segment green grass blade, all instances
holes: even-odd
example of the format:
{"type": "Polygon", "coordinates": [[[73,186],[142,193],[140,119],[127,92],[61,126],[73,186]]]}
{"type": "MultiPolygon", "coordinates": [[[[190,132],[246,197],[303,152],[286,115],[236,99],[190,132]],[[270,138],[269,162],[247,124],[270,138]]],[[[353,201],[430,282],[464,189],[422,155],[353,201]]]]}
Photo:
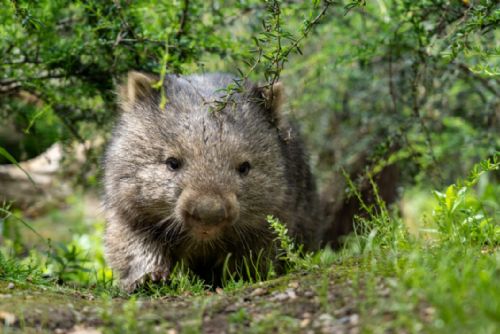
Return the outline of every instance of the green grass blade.
{"type": "Polygon", "coordinates": [[[2,147],[0,145],[0,155],[4,157],[8,160],[13,164],[17,166],[19,169],[23,171],[30,181],[35,187],[37,186],[35,181],[34,181],[30,175],[26,170],[22,168],[15,158],[6,150],[2,147]]]}

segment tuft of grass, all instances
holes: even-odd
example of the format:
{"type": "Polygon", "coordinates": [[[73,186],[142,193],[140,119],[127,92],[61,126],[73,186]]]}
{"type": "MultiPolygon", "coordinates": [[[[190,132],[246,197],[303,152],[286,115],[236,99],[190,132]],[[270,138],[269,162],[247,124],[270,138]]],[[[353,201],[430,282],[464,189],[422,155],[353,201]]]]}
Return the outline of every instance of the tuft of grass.
{"type": "Polygon", "coordinates": [[[278,219],[272,216],[267,216],[267,220],[271,228],[276,233],[276,241],[278,245],[278,260],[282,261],[285,267],[285,272],[290,273],[288,272],[303,270],[310,270],[318,267],[315,263],[313,253],[304,252],[303,245],[294,243],[296,242],[288,235],[288,230],[285,225],[281,223],[278,219]]]}
{"type": "MultiPolygon", "coordinates": [[[[40,283],[61,285],[84,289],[91,289],[104,294],[118,295],[119,292],[111,271],[104,262],[102,239],[101,235],[104,226],[102,221],[92,221],[91,229],[85,225],[82,218],[85,207],[78,205],[72,206],[71,210],[58,212],[60,210],[48,212],[49,218],[43,217],[36,219],[30,219],[23,217],[22,213],[11,209],[7,203],[0,207],[0,236],[4,241],[0,246],[0,254],[2,258],[0,269],[5,279],[9,278],[14,281],[23,281],[26,275],[20,277],[17,273],[26,272],[33,272],[28,277],[28,282],[34,282],[35,277],[41,278],[40,283]],[[46,227],[47,220],[51,220],[51,231],[56,230],[55,226],[66,226],[69,219],[73,230],[75,226],[80,232],[73,234],[71,241],[54,243],[51,239],[44,237],[48,233],[38,230],[42,225],[46,227]],[[35,239],[29,238],[35,235],[35,239]],[[89,229],[89,233],[84,232],[89,229]]],[[[82,201],[77,195],[73,198],[68,199],[68,204],[76,204],[82,201]]]]}
{"type": "Polygon", "coordinates": [[[17,258],[6,255],[0,251],[0,281],[7,281],[21,283],[29,282],[40,285],[45,285],[50,282],[45,278],[43,276],[38,263],[37,263],[31,259],[28,261],[20,261],[17,258]]]}
{"type": "Polygon", "coordinates": [[[273,259],[269,256],[269,250],[261,249],[255,256],[252,251],[246,256],[239,260],[232,261],[232,254],[228,254],[223,265],[222,276],[222,284],[225,289],[230,288],[236,288],[255,283],[260,282],[274,278],[276,275],[273,259]]]}
{"type": "MultiPolygon", "coordinates": [[[[366,332],[400,331],[421,332],[494,333],[499,326],[500,300],[492,291],[500,291],[498,235],[499,228],[498,203],[494,204],[488,199],[488,193],[480,190],[477,186],[481,179],[498,170],[499,166],[498,159],[494,158],[477,164],[468,179],[448,186],[444,192],[435,192],[437,200],[429,226],[422,226],[427,231],[434,229],[433,238],[416,238],[411,236],[400,217],[388,211],[382,203],[377,202],[376,207],[364,206],[369,218],[358,217],[358,229],[342,253],[343,261],[355,258],[359,260],[359,269],[355,274],[356,285],[363,293],[358,300],[362,318],[375,320],[362,323],[366,332]],[[383,322],[384,317],[392,320],[383,322]]],[[[374,192],[379,192],[374,185],[374,192]]]]}
{"type": "Polygon", "coordinates": [[[332,263],[334,257],[332,251],[328,248],[323,251],[315,253],[307,253],[303,251],[303,245],[296,243],[288,234],[288,230],[285,225],[273,216],[269,215],[266,219],[271,229],[276,235],[275,241],[276,253],[271,252],[268,250],[261,250],[255,255],[252,253],[242,259],[241,263],[237,263],[235,268],[230,269],[231,253],[227,256],[223,267],[223,284],[224,288],[238,288],[250,284],[265,281],[277,277],[276,265],[280,267],[284,273],[291,273],[296,271],[317,269],[320,264],[326,265],[332,263]]]}

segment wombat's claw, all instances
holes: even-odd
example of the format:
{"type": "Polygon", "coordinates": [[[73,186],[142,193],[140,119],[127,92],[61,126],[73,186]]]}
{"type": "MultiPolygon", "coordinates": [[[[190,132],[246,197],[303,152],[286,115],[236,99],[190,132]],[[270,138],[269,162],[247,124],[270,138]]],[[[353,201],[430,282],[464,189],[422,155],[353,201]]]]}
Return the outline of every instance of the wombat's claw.
{"type": "Polygon", "coordinates": [[[168,272],[164,271],[155,271],[150,273],[149,272],[149,277],[152,282],[157,282],[161,281],[164,282],[167,280],[168,276],[168,272]]]}

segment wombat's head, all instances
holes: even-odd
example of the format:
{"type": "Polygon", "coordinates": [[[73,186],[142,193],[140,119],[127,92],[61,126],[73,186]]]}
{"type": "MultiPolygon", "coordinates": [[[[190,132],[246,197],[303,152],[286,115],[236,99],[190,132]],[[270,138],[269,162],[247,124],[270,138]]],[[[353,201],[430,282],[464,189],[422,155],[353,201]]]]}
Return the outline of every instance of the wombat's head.
{"type": "Polygon", "coordinates": [[[283,92],[280,84],[263,89],[244,82],[239,90],[222,91],[235,82],[233,77],[218,74],[194,76],[166,76],[159,90],[152,87],[160,78],[132,71],[120,92],[123,112],[106,155],[105,168],[106,197],[107,205],[133,225],[139,231],[152,231],[160,237],[171,241],[188,240],[192,242],[216,241],[228,234],[238,238],[267,228],[265,216],[281,211],[287,191],[283,150],[286,143],[282,138],[282,120],[279,116],[279,103],[283,92]]]}

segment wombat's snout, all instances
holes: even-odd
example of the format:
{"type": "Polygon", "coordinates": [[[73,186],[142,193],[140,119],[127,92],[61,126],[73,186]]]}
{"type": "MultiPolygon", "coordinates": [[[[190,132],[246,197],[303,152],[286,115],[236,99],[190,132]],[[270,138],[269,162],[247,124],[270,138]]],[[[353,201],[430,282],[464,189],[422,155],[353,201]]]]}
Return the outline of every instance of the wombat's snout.
{"type": "Polygon", "coordinates": [[[225,204],[221,199],[207,196],[203,196],[194,201],[187,210],[188,215],[189,215],[200,223],[208,225],[216,225],[222,222],[228,218],[228,211],[225,204]]]}
{"type": "Polygon", "coordinates": [[[187,227],[195,237],[206,240],[214,238],[221,232],[223,228],[232,224],[239,217],[239,206],[235,194],[226,194],[222,195],[206,193],[202,194],[192,190],[184,190],[179,200],[178,206],[181,216],[187,227]]]}

